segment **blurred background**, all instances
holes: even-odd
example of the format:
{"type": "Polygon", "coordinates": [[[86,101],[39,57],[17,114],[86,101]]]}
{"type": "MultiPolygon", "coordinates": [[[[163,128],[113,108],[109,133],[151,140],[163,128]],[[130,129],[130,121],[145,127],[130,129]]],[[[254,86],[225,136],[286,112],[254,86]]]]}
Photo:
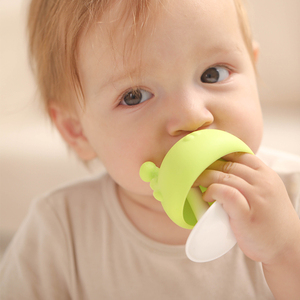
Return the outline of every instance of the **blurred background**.
{"type": "MultiPolygon", "coordinates": [[[[36,87],[33,80],[28,63],[25,29],[25,21],[28,0],[0,0],[0,102],[0,257],[8,243],[27,213],[31,200],[38,195],[57,186],[81,177],[90,175],[101,170],[101,166],[96,166],[89,170],[68,150],[56,131],[51,125],[43,113],[36,95],[36,87]]],[[[300,155],[300,37],[299,33],[300,23],[300,0],[248,0],[248,9],[255,39],[259,42],[261,50],[258,66],[259,76],[259,88],[264,116],[265,130],[263,145],[300,155]]]]}

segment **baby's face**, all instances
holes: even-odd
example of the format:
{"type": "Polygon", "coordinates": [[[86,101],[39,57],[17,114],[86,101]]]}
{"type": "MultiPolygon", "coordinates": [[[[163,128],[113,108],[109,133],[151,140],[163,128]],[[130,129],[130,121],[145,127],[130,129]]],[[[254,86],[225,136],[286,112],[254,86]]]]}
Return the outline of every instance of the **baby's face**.
{"type": "Polygon", "coordinates": [[[86,109],[78,112],[85,136],[115,181],[129,193],[137,195],[152,195],[152,190],[139,177],[139,167],[146,161],[151,160],[159,166],[168,150],[182,137],[193,131],[208,128],[220,129],[232,133],[244,141],[255,153],[259,146],[262,134],[262,120],[256,84],[255,72],[241,33],[233,1],[207,0],[166,1],[163,12],[158,16],[154,28],[148,29],[148,35],[141,44],[141,62],[135,54],[124,61],[124,43],[128,42],[126,25],[116,29],[112,37],[114,42],[114,51],[112,51],[109,31],[116,24],[117,15],[107,13],[103,20],[82,39],[79,55],[79,70],[86,99],[86,109]]]}

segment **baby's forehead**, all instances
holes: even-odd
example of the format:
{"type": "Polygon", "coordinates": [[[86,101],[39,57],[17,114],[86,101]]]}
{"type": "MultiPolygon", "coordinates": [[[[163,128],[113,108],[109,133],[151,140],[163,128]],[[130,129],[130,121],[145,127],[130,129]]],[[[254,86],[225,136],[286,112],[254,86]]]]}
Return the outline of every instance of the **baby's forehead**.
{"type": "Polygon", "coordinates": [[[111,42],[122,39],[127,39],[137,38],[139,41],[145,32],[149,33],[157,18],[163,11],[164,7],[163,3],[169,0],[134,0],[130,1],[113,1],[111,5],[107,6],[105,10],[95,16],[93,22],[87,27],[88,31],[97,30],[97,34],[101,34],[110,37],[111,42]]]}
{"type": "Polygon", "coordinates": [[[150,1],[130,1],[136,4],[129,8],[125,1],[119,1],[108,8],[81,34],[77,48],[77,54],[81,65],[87,65],[88,59],[97,52],[101,52],[106,56],[110,56],[115,62],[116,69],[121,65],[131,64],[134,60],[137,66],[133,68],[129,73],[135,76],[139,69],[141,53],[147,37],[151,36],[155,26],[155,21],[161,12],[159,7],[163,7],[163,0],[154,0],[150,1]],[[144,2],[149,2],[147,6],[143,6],[144,2]],[[137,5],[140,2],[141,4],[137,5]]]}
{"type": "MultiPolygon", "coordinates": [[[[153,1],[140,1],[142,4],[136,7],[132,10],[122,1],[118,2],[107,9],[101,16],[81,37],[79,44],[79,54],[86,54],[90,51],[99,51],[114,56],[117,65],[122,58],[124,65],[133,58],[137,62],[142,56],[143,48],[149,48],[151,41],[156,37],[155,33],[160,30],[165,31],[165,35],[160,35],[160,43],[166,43],[169,39],[168,33],[165,27],[173,29],[169,25],[171,20],[180,34],[180,26],[176,26],[182,22],[186,22],[182,16],[180,6],[174,2],[180,3],[182,1],[161,1],[151,0],[153,1]],[[164,20],[169,20],[169,24],[164,27],[164,20]],[[149,3],[143,7],[144,2],[149,3]]],[[[191,25],[204,17],[208,23],[213,15],[217,21],[217,12],[207,8],[207,5],[214,6],[219,1],[207,0],[193,2],[208,2],[203,7],[203,13],[192,16],[191,25]],[[216,3],[212,5],[211,1],[216,3]]],[[[232,1],[231,4],[231,9],[235,9],[232,1]]],[[[139,1],[132,1],[138,3],[139,1]]],[[[201,27],[199,31],[203,30],[201,27]]]]}

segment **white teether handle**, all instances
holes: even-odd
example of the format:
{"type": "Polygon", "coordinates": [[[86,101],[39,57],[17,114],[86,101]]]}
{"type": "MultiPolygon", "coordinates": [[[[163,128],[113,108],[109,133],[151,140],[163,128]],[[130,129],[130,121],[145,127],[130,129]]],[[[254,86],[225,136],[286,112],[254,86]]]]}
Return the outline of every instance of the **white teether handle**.
{"type": "Polygon", "coordinates": [[[188,238],[185,249],[187,257],[191,260],[195,262],[207,262],[216,259],[220,257],[226,253],[236,244],[236,240],[234,235],[230,227],[229,218],[227,214],[219,203],[215,201],[211,206],[204,214],[200,219],[192,230],[188,238]]]}

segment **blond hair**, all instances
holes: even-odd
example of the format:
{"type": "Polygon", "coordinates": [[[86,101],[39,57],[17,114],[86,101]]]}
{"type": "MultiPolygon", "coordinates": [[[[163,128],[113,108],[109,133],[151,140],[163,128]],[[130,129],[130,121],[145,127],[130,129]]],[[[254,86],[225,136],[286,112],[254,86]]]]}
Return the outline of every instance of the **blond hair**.
{"type": "MultiPolygon", "coordinates": [[[[29,49],[30,61],[42,99],[46,109],[49,109],[49,102],[53,101],[66,108],[72,109],[72,102],[70,98],[70,88],[75,91],[79,101],[84,99],[84,95],[78,70],[78,66],[77,55],[79,40],[83,32],[87,32],[93,24],[101,19],[103,13],[108,11],[119,0],[35,0],[31,0],[28,17],[29,49]]],[[[157,8],[164,0],[138,0],[124,1],[120,0],[124,5],[123,17],[125,21],[131,20],[134,30],[133,35],[138,36],[146,26],[149,15],[149,6],[155,2],[157,8]]],[[[245,9],[242,0],[234,0],[241,29],[242,34],[250,56],[253,62],[252,39],[251,32],[245,9]]]]}

